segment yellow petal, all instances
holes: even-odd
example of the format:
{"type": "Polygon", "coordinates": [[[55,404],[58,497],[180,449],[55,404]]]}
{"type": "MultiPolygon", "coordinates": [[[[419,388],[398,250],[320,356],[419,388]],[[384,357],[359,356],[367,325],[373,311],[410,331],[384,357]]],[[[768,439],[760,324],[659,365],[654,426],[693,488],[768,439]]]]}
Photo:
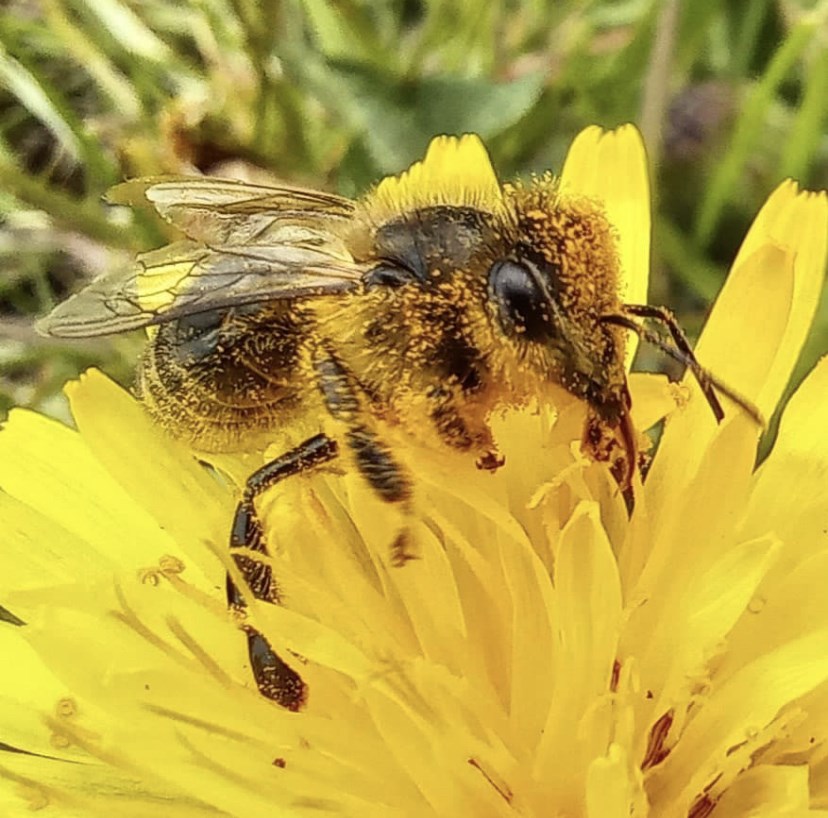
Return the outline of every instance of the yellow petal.
{"type": "MultiPolygon", "coordinates": [[[[684,472],[677,458],[673,469],[658,466],[663,453],[659,448],[646,482],[639,492],[626,539],[619,552],[619,562],[625,587],[632,590],[641,585],[637,592],[648,599],[654,587],[664,591],[664,582],[681,589],[687,578],[686,572],[693,573],[709,565],[720,554],[720,538],[730,530],[731,516],[747,499],[755,456],[755,436],[752,423],[746,417],[733,417],[726,421],[718,437],[700,453],[689,451],[684,459],[692,462],[684,472]],[[697,513],[702,507],[706,514],[697,513]]],[[[670,593],[658,593],[657,597],[669,606],[670,593]]],[[[692,448],[692,438],[687,445],[692,448]]]]}
{"type": "Polygon", "coordinates": [[[117,563],[112,556],[93,549],[83,537],[71,532],[50,518],[47,510],[41,512],[5,493],[0,490],[0,516],[5,534],[3,547],[0,551],[0,563],[3,579],[3,589],[28,589],[75,581],[79,577],[113,569],[117,563]]]}
{"type": "Polygon", "coordinates": [[[3,726],[3,742],[19,749],[60,758],[76,758],[78,753],[54,744],[50,731],[44,723],[44,713],[52,713],[60,702],[70,696],[70,689],[56,679],[43,660],[25,639],[25,629],[4,624],[0,629],[0,654],[3,658],[3,685],[0,697],[0,722],[3,726]]]}
{"type": "Polygon", "coordinates": [[[4,752],[0,768],[0,779],[6,786],[0,786],[0,813],[6,818],[26,818],[34,814],[52,815],[62,818],[145,818],[158,810],[159,804],[163,804],[164,814],[170,818],[216,818],[215,808],[186,795],[174,787],[153,786],[146,781],[94,760],[83,763],[67,762],[61,759],[4,752]]]}
{"type": "Polygon", "coordinates": [[[681,402],[682,398],[680,387],[670,382],[665,375],[645,372],[634,372],[629,374],[628,381],[632,402],[631,412],[635,428],[639,430],[647,430],[673,412],[681,402]]]}
{"type": "Polygon", "coordinates": [[[503,207],[502,191],[487,151],[480,138],[473,134],[467,134],[460,137],[438,136],[431,141],[423,160],[414,164],[402,174],[384,178],[364,200],[363,206],[369,218],[378,223],[419,208],[441,205],[467,206],[493,213],[500,213],[503,207]]]}
{"type": "Polygon", "coordinates": [[[776,442],[769,456],[753,479],[750,501],[736,536],[748,538],[771,532],[784,544],[776,562],[766,579],[757,590],[748,615],[743,618],[732,635],[726,664],[736,666],[765,651],[818,627],[828,619],[828,597],[823,590],[828,584],[828,537],[826,533],[826,487],[828,483],[828,440],[824,432],[828,419],[828,361],[827,357],[819,363],[791,398],[783,414],[776,442]]]}
{"type": "Polygon", "coordinates": [[[817,548],[828,546],[825,530],[825,488],[828,483],[828,437],[825,432],[828,427],[828,358],[823,358],[792,396],[782,416],[776,441],[770,454],[756,474],[750,502],[742,528],[742,535],[748,537],[774,530],[786,545],[780,559],[779,572],[790,571],[800,562],[812,556],[817,548]]]}
{"type": "MultiPolygon", "coordinates": [[[[578,135],[569,149],[561,175],[561,189],[564,194],[589,197],[602,203],[609,221],[616,228],[621,273],[622,299],[629,304],[646,304],[648,290],[651,222],[649,181],[646,154],[640,134],[634,126],[626,125],[608,133],[595,126],[587,128],[578,135]]],[[[631,337],[628,342],[627,361],[629,367],[637,348],[637,337],[631,337]]]]}
{"type": "Polygon", "coordinates": [[[733,269],[719,297],[698,346],[697,353],[700,359],[721,378],[751,399],[766,416],[771,415],[785,387],[811,325],[823,285],[828,237],[828,196],[824,193],[800,192],[795,183],[788,181],[781,184],[771,196],[756,218],[736,258],[733,269]],[[792,293],[789,301],[774,302],[774,292],[770,289],[763,294],[785,321],[775,338],[775,355],[765,357],[760,367],[750,349],[768,329],[754,317],[752,338],[739,327],[733,327],[732,311],[736,309],[751,316],[763,296],[761,283],[775,277],[792,279],[792,293]]]}
{"type": "Polygon", "coordinates": [[[612,744],[606,756],[597,758],[592,762],[587,775],[586,811],[588,818],[630,818],[630,805],[633,800],[634,785],[630,778],[629,760],[624,749],[616,744],[612,744]]]}
{"type": "Polygon", "coordinates": [[[752,754],[772,738],[763,734],[783,707],[808,692],[828,678],[828,631],[823,629],[766,654],[749,665],[740,669],[711,695],[688,723],[681,737],[663,763],[653,770],[649,788],[653,809],[664,809],[666,804],[686,814],[696,796],[714,782],[723,787],[738,773],[740,764],[747,764],[752,754]],[[720,777],[725,770],[728,776],[724,780],[720,777]]]}
{"type": "Polygon", "coordinates": [[[584,503],[576,511],[563,532],[555,570],[556,619],[561,641],[551,679],[554,688],[543,736],[534,760],[536,774],[543,777],[550,796],[566,811],[582,803],[584,778],[590,761],[606,747],[608,724],[601,719],[592,720],[590,713],[597,717],[603,703],[607,702],[617,645],[621,614],[621,592],[616,563],[596,506],[584,503]]]}
{"type": "Polygon", "coordinates": [[[557,637],[558,609],[549,574],[532,548],[510,550],[503,558],[511,563],[506,575],[513,621],[521,624],[513,629],[511,642],[510,677],[511,722],[521,746],[533,754],[542,740],[548,713],[554,694],[554,685],[550,684],[559,661],[557,637]],[[547,646],[542,652],[537,649],[539,645],[547,646]]]}
{"type": "MultiPolygon", "coordinates": [[[[784,183],[769,200],[746,239],[747,252],[741,252],[707,322],[697,348],[699,362],[770,417],[795,364],[815,310],[823,278],[828,220],[828,201],[825,194],[798,193],[795,185],[784,183]]],[[[684,382],[690,397],[686,406],[669,417],[648,481],[654,501],[682,494],[681,486],[689,480],[706,448],[721,430],[694,380],[686,376],[684,382]]],[[[726,414],[732,416],[741,412],[737,406],[723,398],[726,414]]],[[[761,430],[755,427],[756,439],[761,430]]]]}
{"type": "MultiPolygon", "coordinates": [[[[174,543],[145,511],[137,506],[123,489],[112,481],[77,433],[56,422],[22,410],[12,412],[0,435],[0,460],[4,465],[0,477],[0,487],[20,503],[33,509],[72,536],[65,544],[69,548],[74,540],[85,544],[84,556],[91,570],[111,569],[112,565],[125,564],[142,565],[156,561],[159,555],[175,550],[174,543]]],[[[9,558],[0,551],[0,560],[9,558]]],[[[32,532],[22,531],[24,538],[32,532]]],[[[15,519],[23,520],[25,512],[15,519]]]]}
{"type": "Polygon", "coordinates": [[[782,816],[806,815],[815,813],[809,813],[810,797],[807,765],[789,766],[762,765],[752,769],[745,771],[724,794],[716,806],[717,811],[722,810],[723,814],[782,816]]]}
{"type": "Polygon", "coordinates": [[[217,476],[205,469],[185,446],[165,435],[127,392],[97,371],[91,369],[77,381],[67,385],[65,390],[78,428],[90,452],[109,472],[135,503],[145,509],[187,554],[190,566],[197,560],[213,585],[223,574],[223,569],[203,546],[206,541],[225,547],[236,501],[217,476]],[[202,509],[198,515],[182,515],[179,510],[189,504],[202,509]]]}

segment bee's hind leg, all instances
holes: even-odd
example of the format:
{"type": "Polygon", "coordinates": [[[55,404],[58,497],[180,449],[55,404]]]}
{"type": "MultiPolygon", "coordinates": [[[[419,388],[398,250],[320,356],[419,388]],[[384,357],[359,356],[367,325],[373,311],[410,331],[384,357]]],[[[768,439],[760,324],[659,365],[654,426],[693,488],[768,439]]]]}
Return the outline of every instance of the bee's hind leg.
{"type": "MultiPolygon", "coordinates": [[[[260,468],[248,478],[242,499],[236,509],[230,536],[230,549],[243,548],[266,556],[267,552],[261,523],[256,513],[254,504],[257,497],[274,485],[287,477],[302,473],[332,460],[338,455],[337,443],[321,433],[311,438],[260,468]]],[[[263,635],[251,626],[245,624],[251,666],[259,691],[267,698],[290,710],[300,710],[306,699],[306,687],[299,674],[277,655],[263,635]]],[[[280,603],[279,591],[270,566],[244,554],[233,554],[234,562],[255,599],[273,603],[280,603]]],[[[226,588],[228,604],[234,609],[243,612],[248,608],[244,596],[228,575],[226,588]]]]}

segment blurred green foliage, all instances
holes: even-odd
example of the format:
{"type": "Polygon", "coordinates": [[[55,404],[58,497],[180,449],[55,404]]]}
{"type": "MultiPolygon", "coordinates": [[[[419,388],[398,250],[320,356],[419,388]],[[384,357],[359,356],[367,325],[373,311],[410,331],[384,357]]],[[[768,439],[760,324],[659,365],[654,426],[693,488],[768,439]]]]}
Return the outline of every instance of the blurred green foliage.
{"type": "MultiPolygon", "coordinates": [[[[0,412],[14,402],[62,415],[60,384],[92,363],[128,383],[141,337],[69,344],[37,338],[31,320],[92,276],[127,262],[133,252],[162,243],[164,226],[102,203],[102,192],[123,178],[164,173],[209,173],[321,187],[352,195],[417,158],[436,133],[474,131],[484,137],[503,177],[558,167],[573,136],[585,125],[637,122],[645,133],[656,176],[655,265],[651,301],[674,307],[692,334],[698,327],[752,218],[774,186],[789,174],[808,187],[828,187],[828,2],[824,0],[510,0],[177,0],[6,0],[0,15],[0,412]]],[[[828,306],[824,307],[801,365],[804,370],[828,345],[828,306]]]]}

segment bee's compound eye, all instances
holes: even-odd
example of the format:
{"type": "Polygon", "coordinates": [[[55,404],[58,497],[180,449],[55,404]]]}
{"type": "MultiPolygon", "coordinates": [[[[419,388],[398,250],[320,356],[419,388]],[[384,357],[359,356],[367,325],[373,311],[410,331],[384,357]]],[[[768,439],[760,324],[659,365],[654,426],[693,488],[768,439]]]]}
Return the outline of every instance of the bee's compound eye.
{"type": "Polygon", "coordinates": [[[488,284],[490,295],[497,307],[498,318],[504,330],[510,334],[517,334],[529,341],[540,341],[550,336],[552,332],[551,308],[532,274],[523,263],[507,259],[495,263],[489,270],[488,284]]]}

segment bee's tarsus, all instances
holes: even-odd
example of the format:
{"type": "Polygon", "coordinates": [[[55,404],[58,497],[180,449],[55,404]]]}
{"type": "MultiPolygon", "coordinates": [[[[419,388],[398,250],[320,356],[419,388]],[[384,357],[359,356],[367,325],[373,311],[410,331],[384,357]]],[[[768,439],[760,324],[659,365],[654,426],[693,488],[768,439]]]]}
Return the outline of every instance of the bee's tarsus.
{"type": "Polygon", "coordinates": [[[262,551],[262,528],[253,508],[251,500],[245,500],[238,504],[234,517],[231,531],[230,548],[243,547],[258,551],[262,551]]]}
{"type": "Polygon", "coordinates": [[[0,622],[5,622],[17,626],[23,626],[27,623],[18,617],[12,612],[1,605],[0,606],[0,622]]]}
{"type": "Polygon", "coordinates": [[[505,456],[501,453],[497,451],[487,451],[476,460],[475,464],[478,469],[491,472],[495,472],[505,464],[505,456]]]}
{"type": "Polygon", "coordinates": [[[289,710],[294,711],[301,710],[307,699],[307,688],[300,675],[278,656],[264,637],[253,628],[245,627],[247,638],[250,661],[257,687],[262,695],[289,710]]]}

